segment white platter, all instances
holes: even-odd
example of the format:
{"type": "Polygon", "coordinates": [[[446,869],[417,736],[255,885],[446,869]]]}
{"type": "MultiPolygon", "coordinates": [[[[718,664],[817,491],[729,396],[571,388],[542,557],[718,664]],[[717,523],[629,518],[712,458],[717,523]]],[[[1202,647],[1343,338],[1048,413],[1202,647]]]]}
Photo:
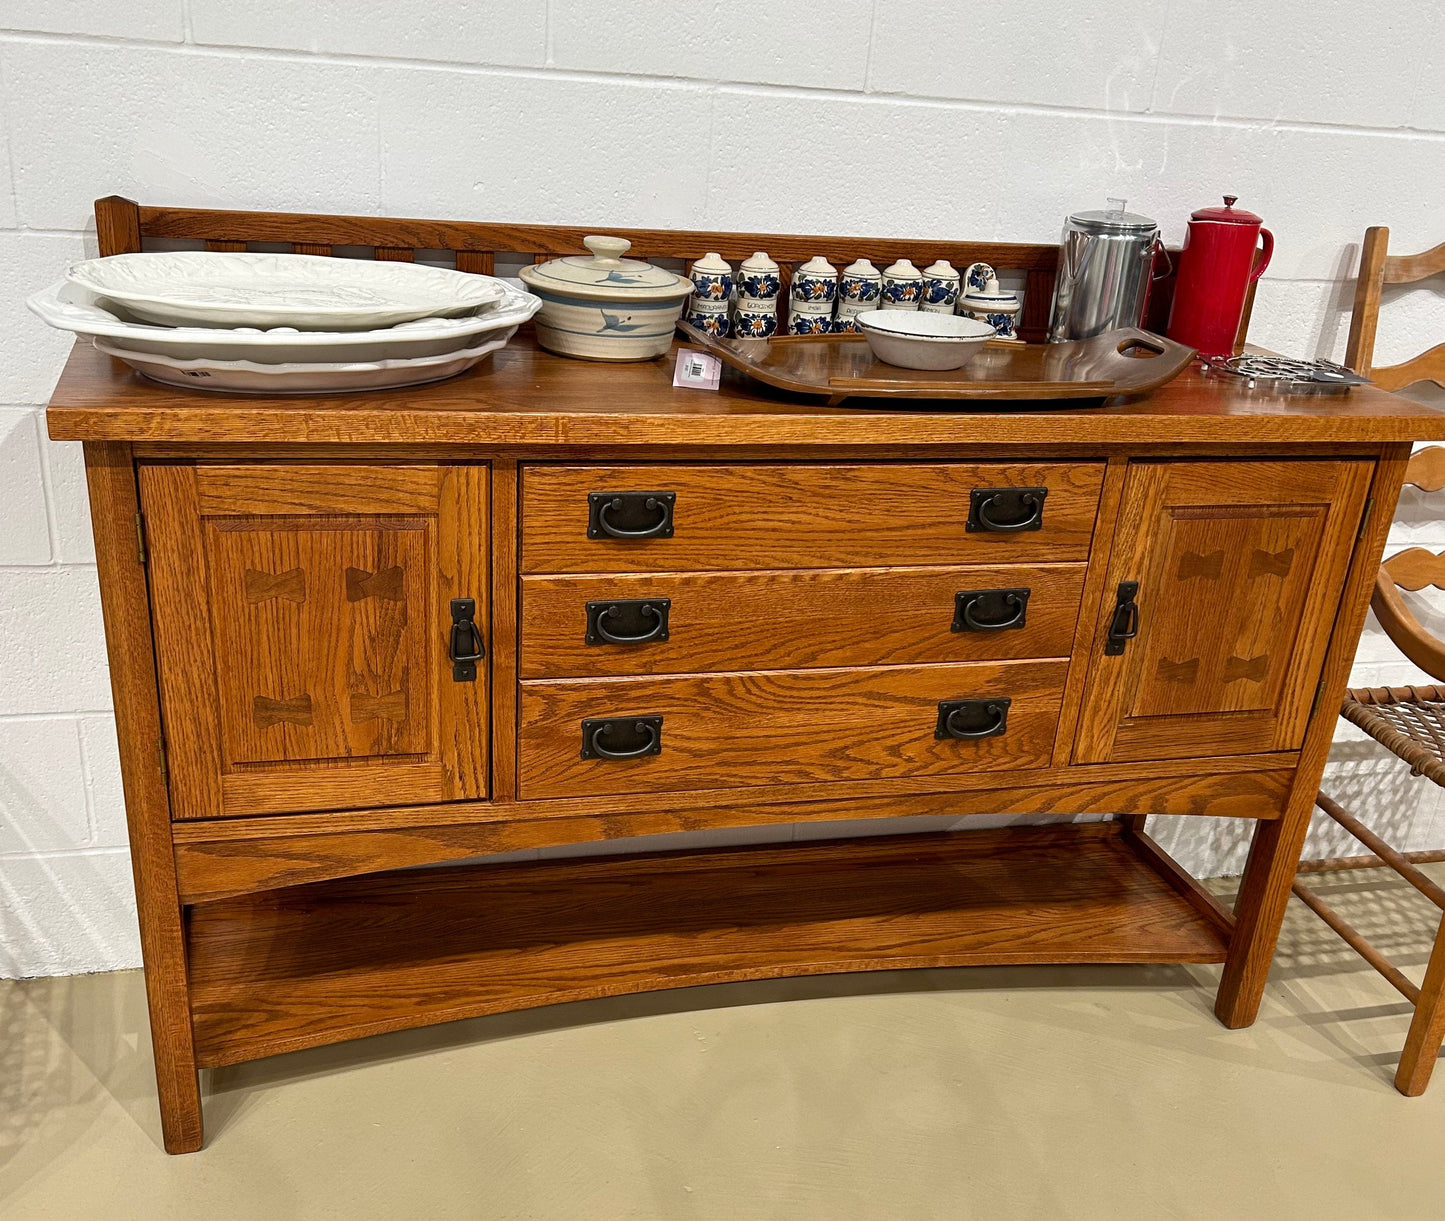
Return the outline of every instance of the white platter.
{"type": "Polygon", "coordinates": [[[493,280],[501,294],[498,303],[484,312],[457,317],[414,320],[378,330],[337,332],[303,331],[283,327],[271,330],[175,327],[125,321],[93,302],[93,294],[62,281],[28,298],[27,306],[51,327],[106,340],[108,347],[134,353],[150,353],[182,360],[248,361],[267,364],[375,361],[444,355],[478,343],[480,335],[518,325],[530,319],[542,305],[539,299],[500,280],[493,280]]]}
{"type": "Polygon", "coordinates": [[[115,349],[98,337],[92,341],[100,352],[121,359],[142,374],[157,381],[190,389],[275,395],[338,393],[418,385],[448,378],[464,371],[505,345],[517,330],[517,324],[487,335],[484,342],[468,348],[436,356],[367,362],[266,364],[248,361],[181,360],[160,354],[115,349]]]}
{"type": "Polygon", "coordinates": [[[141,320],[173,325],[274,327],[288,325],[305,329],[346,330],[373,329],[420,318],[453,316],[495,304],[501,295],[494,278],[412,263],[307,255],[240,252],[178,251],[129,253],[84,261],[69,268],[68,281],[94,294],[99,305],[109,304],[141,320]]]}

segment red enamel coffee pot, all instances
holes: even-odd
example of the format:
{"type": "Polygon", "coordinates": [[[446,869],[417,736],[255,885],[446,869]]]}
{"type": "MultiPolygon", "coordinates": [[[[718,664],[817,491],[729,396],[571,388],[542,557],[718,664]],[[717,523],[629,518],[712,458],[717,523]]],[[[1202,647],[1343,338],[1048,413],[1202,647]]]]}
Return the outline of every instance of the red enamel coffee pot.
{"type": "Polygon", "coordinates": [[[1234,207],[1237,196],[1225,195],[1223,207],[1208,207],[1193,213],[1180,257],[1173,300],[1166,332],[1169,338],[1197,349],[1202,357],[1233,355],[1235,339],[1249,287],[1267,268],[1273,251],[1273,235],[1262,227],[1262,217],[1234,207]]]}

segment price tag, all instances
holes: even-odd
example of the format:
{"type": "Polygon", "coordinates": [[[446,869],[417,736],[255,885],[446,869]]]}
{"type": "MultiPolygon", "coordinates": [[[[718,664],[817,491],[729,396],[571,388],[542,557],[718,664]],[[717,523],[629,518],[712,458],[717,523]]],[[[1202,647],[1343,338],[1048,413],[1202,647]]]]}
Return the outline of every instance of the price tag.
{"type": "Polygon", "coordinates": [[[674,387],[717,390],[720,384],[722,361],[712,354],[690,349],[682,349],[678,352],[673,381],[674,387]]]}

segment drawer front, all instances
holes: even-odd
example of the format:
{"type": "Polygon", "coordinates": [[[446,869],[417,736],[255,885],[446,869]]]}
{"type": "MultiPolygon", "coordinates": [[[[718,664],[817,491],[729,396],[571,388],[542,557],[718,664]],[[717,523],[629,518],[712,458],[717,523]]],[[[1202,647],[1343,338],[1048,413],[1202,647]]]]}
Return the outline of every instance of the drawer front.
{"type": "Polygon", "coordinates": [[[1104,467],[1101,463],[943,463],[852,465],[754,465],[532,466],[524,470],[522,572],[531,574],[856,567],[1085,560],[1088,553],[1104,467]]]}
{"type": "MultiPolygon", "coordinates": [[[[526,799],[726,788],[761,784],[826,782],[1048,766],[1051,758],[1067,665],[1064,661],[983,663],[667,677],[524,682],[521,699],[519,796],[526,799]],[[940,734],[942,701],[999,701],[1008,699],[1003,732],[961,740],[940,734]],[[636,751],[633,758],[603,757],[636,751]]],[[[955,723],[959,730],[979,733],[997,721],[996,713],[982,707],[965,709],[955,723]]]]}
{"type": "Polygon", "coordinates": [[[1082,563],[972,567],[594,576],[531,576],[522,582],[521,671],[523,679],[1067,657],[1071,651],[1085,571],[1082,563]]]}

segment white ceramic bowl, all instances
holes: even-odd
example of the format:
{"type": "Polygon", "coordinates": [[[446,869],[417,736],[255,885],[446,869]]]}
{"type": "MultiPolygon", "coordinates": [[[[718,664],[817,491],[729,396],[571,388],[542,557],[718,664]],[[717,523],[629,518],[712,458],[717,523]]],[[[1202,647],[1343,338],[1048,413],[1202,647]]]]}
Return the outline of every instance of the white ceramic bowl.
{"type": "Polygon", "coordinates": [[[910,369],[939,371],[961,368],[981,350],[984,344],[995,335],[995,328],[990,324],[962,316],[927,312],[881,311],[864,312],[855,317],[875,358],[889,364],[910,369]]]}
{"type": "Polygon", "coordinates": [[[306,255],[239,252],[176,251],[127,253],[80,262],[71,267],[66,280],[94,294],[99,305],[114,304],[121,312],[146,321],[175,325],[270,328],[288,325],[304,329],[342,331],[380,328],[419,318],[455,316],[495,304],[502,295],[495,279],[421,264],[306,255]]]}
{"type": "Polygon", "coordinates": [[[428,357],[364,362],[328,363],[260,363],[243,360],[221,361],[206,359],[182,360],[160,354],[117,349],[98,338],[92,341],[100,352],[120,359],[153,380],[192,389],[277,395],[334,393],[418,385],[451,377],[471,367],[502,346],[516,333],[517,325],[484,336],[482,342],[462,350],[428,357]]]}
{"type": "Polygon", "coordinates": [[[542,306],[537,297],[497,280],[502,295],[496,307],[457,318],[419,319],[376,330],[338,332],[302,331],[289,327],[270,330],[178,327],[126,321],[93,303],[93,294],[62,281],[28,298],[27,306],[53,328],[105,339],[110,348],[187,360],[247,361],[265,364],[363,362],[444,355],[477,345],[484,335],[526,322],[542,306]]]}

